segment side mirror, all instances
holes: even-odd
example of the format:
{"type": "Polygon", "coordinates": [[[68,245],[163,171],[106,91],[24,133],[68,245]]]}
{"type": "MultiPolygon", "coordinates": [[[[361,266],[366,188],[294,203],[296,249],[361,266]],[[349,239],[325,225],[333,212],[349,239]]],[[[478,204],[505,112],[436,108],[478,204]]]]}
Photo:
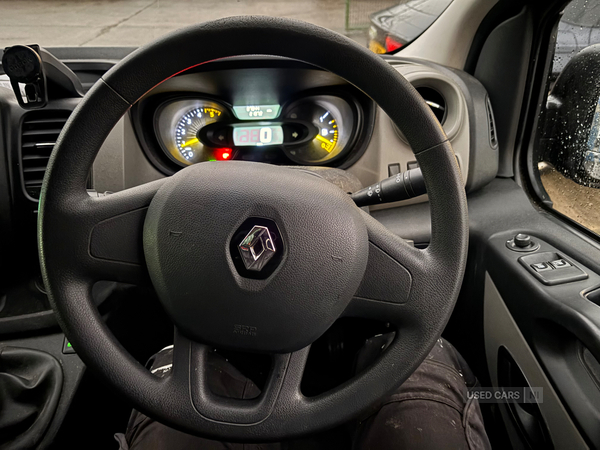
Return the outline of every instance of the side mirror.
{"type": "Polygon", "coordinates": [[[550,164],[566,177],[582,185],[600,189],[600,44],[587,47],[570,60],[558,77],[548,96],[546,108],[540,120],[540,135],[538,153],[540,160],[550,164]]]}

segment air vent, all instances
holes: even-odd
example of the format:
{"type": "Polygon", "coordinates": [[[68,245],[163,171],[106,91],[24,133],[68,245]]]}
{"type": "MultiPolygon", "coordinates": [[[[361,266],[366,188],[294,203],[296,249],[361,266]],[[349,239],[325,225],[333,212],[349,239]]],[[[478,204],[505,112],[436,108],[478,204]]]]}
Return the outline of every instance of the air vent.
{"type": "Polygon", "coordinates": [[[55,111],[38,111],[32,112],[26,115],[22,124],[21,133],[21,167],[25,192],[34,199],[38,199],[44,175],[48,162],[51,153],[58,137],[70,114],[70,111],[55,111]]]}
{"type": "Polygon", "coordinates": [[[491,102],[488,96],[486,100],[486,108],[488,124],[489,135],[489,139],[491,147],[495,149],[498,148],[498,144],[497,135],[494,117],[491,102]]]}
{"type": "Polygon", "coordinates": [[[416,87],[416,89],[423,98],[429,106],[440,123],[443,125],[445,121],[447,114],[446,106],[446,102],[443,96],[437,91],[429,87],[422,86],[420,87],[416,87]]]}

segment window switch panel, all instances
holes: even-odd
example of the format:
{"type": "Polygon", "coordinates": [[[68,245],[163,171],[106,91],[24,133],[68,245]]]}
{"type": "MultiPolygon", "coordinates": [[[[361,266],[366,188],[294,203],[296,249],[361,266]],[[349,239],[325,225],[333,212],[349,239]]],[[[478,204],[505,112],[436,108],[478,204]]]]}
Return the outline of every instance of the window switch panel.
{"type": "Polygon", "coordinates": [[[550,286],[573,282],[587,279],[588,275],[572,261],[564,256],[554,252],[542,252],[540,253],[534,253],[518,258],[518,260],[530,273],[542,283],[550,286]]]}

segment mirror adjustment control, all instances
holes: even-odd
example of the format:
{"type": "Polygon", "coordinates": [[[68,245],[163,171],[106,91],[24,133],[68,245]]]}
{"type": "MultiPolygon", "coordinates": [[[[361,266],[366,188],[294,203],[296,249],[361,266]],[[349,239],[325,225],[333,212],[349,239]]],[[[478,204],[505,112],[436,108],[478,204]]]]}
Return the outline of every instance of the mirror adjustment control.
{"type": "Polygon", "coordinates": [[[539,249],[540,245],[533,240],[531,236],[523,233],[518,233],[511,239],[506,242],[506,246],[511,250],[518,252],[532,252],[539,249]]]}
{"type": "Polygon", "coordinates": [[[532,242],[531,238],[532,237],[526,234],[520,233],[514,237],[514,242],[517,247],[521,248],[525,248],[530,246],[532,242]]]}

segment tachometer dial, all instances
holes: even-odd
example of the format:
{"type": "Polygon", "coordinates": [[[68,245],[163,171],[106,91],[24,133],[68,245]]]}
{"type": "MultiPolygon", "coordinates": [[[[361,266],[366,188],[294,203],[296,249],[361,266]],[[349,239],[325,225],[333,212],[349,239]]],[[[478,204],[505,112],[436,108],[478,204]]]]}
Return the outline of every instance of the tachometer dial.
{"type": "Polygon", "coordinates": [[[199,133],[202,128],[213,123],[229,118],[228,111],[222,106],[216,103],[204,100],[182,100],[169,103],[158,110],[158,133],[162,144],[171,158],[181,165],[188,165],[217,158],[214,153],[219,151],[215,148],[205,146],[199,138],[199,133]]]}
{"type": "Polygon", "coordinates": [[[213,149],[206,149],[199,139],[198,134],[203,127],[219,120],[224,112],[216,107],[206,106],[195,108],[183,115],[176,126],[176,142],[179,153],[185,160],[191,164],[197,162],[207,160],[211,158],[213,149]]]}

